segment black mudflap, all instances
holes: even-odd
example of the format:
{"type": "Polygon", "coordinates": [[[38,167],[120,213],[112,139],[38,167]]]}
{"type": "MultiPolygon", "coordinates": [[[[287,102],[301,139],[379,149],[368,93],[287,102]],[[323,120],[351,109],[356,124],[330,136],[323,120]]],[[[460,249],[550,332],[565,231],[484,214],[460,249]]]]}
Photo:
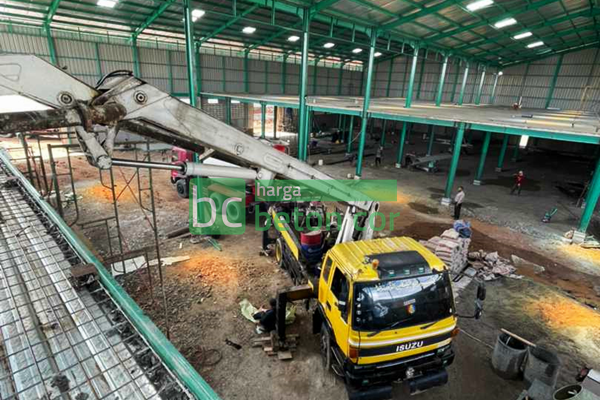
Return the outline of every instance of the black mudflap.
{"type": "Polygon", "coordinates": [[[378,386],[374,386],[366,388],[356,389],[349,387],[347,384],[346,386],[348,394],[349,400],[387,400],[392,398],[392,385],[378,386]]]}

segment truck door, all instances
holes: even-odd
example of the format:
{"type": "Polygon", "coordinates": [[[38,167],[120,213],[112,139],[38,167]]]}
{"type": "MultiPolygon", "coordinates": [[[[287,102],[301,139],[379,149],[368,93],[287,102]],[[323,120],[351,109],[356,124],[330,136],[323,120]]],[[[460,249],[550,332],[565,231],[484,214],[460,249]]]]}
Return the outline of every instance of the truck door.
{"type": "Polygon", "coordinates": [[[334,263],[331,273],[332,277],[326,294],[326,298],[324,306],[326,315],[331,325],[337,344],[345,354],[348,350],[348,315],[350,311],[350,306],[349,302],[350,294],[350,286],[346,277],[340,269],[334,263]]]}

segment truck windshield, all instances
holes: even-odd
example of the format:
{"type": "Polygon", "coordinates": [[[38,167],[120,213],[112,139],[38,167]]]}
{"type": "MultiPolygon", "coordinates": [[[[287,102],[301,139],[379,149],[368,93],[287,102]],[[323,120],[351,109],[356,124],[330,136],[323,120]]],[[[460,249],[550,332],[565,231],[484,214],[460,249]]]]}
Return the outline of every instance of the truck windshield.
{"type": "Polygon", "coordinates": [[[444,272],[416,277],[355,284],[354,296],[353,327],[359,331],[378,331],[430,323],[453,315],[454,304],[448,272],[444,272]]]}

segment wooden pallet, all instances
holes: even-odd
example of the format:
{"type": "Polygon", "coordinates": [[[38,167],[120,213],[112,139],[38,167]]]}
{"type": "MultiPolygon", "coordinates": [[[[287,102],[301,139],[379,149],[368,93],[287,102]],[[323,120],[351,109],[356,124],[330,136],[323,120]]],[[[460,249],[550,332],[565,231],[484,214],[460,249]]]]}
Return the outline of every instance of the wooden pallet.
{"type": "Polygon", "coordinates": [[[281,343],[277,338],[275,332],[272,332],[268,337],[260,337],[252,340],[252,347],[262,347],[265,353],[269,356],[277,356],[281,360],[289,360],[293,358],[293,352],[296,350],[299,334],[292,334],[286,335],[286,339],[284,343],[281,343]]]}

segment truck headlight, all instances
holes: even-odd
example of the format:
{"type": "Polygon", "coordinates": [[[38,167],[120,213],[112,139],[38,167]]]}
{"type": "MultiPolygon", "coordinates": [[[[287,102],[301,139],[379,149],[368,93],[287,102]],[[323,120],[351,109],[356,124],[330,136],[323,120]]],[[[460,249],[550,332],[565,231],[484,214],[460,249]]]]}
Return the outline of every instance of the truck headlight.
{"type": "Polygon", "coordinates": [[[410,367],[406,370],[406,379],[410,379],[414,377],[415,373],[415,372],[414,368],[410,367]]]}

